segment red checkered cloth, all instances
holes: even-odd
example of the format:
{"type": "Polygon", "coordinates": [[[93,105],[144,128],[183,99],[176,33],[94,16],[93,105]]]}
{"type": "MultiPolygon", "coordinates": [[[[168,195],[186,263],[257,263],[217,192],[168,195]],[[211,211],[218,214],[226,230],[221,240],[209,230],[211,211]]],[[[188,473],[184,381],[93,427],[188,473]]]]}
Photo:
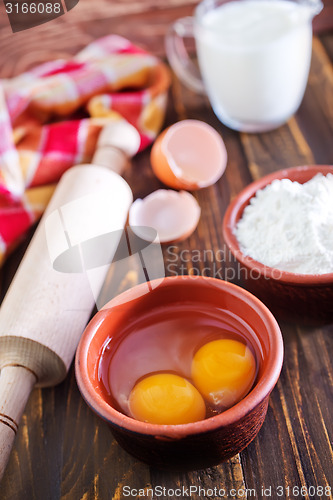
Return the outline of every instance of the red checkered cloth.
{"type": "Polygon", "coordinates": [[[137,128],[141,137],[141,150],[154,140],[163,123],[170,80],[167,68],[156,58],[119,36],[112,35],[93,42],[71,60],[56,60],[41,65],[17,77],[0,81],[0,264],[29,228],[42,214],[54,190],[54,185],[65,171],[73,165],[91,161],[99,134],[103,126],[111,120],[125,119],[137,128]]]}

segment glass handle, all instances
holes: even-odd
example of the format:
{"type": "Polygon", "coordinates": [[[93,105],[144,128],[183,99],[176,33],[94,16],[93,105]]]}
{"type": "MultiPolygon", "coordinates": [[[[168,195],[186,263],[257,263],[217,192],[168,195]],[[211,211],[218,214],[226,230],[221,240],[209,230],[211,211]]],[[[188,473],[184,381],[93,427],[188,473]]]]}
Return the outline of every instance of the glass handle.
{"type": "Polygon", "coordinates": [[[176,21],[170,28],[166,36],[165,44],[167,57],[170,64],[175,73],[182,82],[189,88],[197,93],[204,94],[206,93],[200,73],[196,65],[191,59],[185,46],[184,39],[186,37],[194,37],[194,28],[193,17],[185,17],[176,21]]]}

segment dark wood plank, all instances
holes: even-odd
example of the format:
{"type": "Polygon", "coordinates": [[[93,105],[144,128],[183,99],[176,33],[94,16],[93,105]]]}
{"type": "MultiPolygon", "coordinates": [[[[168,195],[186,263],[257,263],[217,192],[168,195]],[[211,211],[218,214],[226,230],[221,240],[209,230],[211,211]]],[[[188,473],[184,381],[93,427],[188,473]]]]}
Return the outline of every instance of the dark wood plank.
{"type": "Polygon", "coordinates": [[[321,41],[331,61],[333,60],[333,38],[332,40],[331,32],[325,32],[320,38],[321,41]]]}
{"type": "Polygon", "coordinates": [[[256,440],[242,453],[246,483],[254,488],[262,485],[272,486],[273,491],[278,491],[278,486],[291,487],[330,486],[333,480],[332,467],[332,448],[329,438],[332,434],[332,419],[327,415],[333,399],[333,387],[330,379],[332,371],[328,361],[332,350],[332,325],[322,329],[295,328],[294,325],[282,324],[285,346],[285,356],[284,367],[278,384],[271,396],[268,414],[264,425],[256,440]],[[269,459],[270,467],[264,467],[265,461],[269,459]],[[320,357],[321,363],[317,364],[320,357]]]}
{"type": "MultiPolygon", "coordinates": [[[[177,489],[185,491],[183,498],[189,497],[193,500],[202,500],[203,496],[208,496],[212,500],[216,500],[229,497],[228,492],[232,490],[238,492],[237,497],[245,497],[245,486],[239,454],[227,462],[219,466],[199,471],[187,473],[172,474],[159,471],[152,471],[152,485],[156,487],[162,485],[166,488],[166,492],[171,491],[162,498],[171,499],[176,498],[176,494],[171,493],[177,489]]],[[[155,495],[152,499],[156,500],[159,496],[155,495]]]]}
{"type": "Polygon", "coordinates": [[[304,136],[306,143],[313,153],[315,163],[324,164],[333,164],[333,100],[332,96],[333,74],[332,60],[319,39],[315,38],[313,44],[314,49],[308,85],[303,102],[296,116],[297,123],[304,136]]]}

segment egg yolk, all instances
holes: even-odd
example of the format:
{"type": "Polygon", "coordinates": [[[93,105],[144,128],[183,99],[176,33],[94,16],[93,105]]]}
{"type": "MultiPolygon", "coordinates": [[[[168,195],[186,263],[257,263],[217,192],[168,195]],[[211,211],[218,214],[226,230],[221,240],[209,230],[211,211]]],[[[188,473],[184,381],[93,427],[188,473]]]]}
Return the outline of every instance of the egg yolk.
{"type": "Polygon", "coordinates": [[[256,364],[254,356],[251,351],[244,343],[230,339],[219,339],[208,343],[204,345],[195,353],[191,367],[193,383],[208,402],[218,409],[230,407],[242,399],[249,391],[254,381],[256,374],[256,364]]]}
{"type": "Polygon", "coordinates": [[[206,409],[204,400],[196,388],[184,378],[174,374],[163,373],[148,376],[137,383],[132,390],[129,397],[129,407],[131,415],[138,420],[156,424],[184,424],[204,419],[206,413],[206,409]]]}

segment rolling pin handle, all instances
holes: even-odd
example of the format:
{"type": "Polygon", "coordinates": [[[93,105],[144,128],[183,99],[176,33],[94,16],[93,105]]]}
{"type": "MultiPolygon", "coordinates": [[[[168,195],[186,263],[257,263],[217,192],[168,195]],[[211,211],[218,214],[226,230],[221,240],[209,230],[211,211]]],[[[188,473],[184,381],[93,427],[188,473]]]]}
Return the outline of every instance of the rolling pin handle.
{"type": "Polygon", "coordinates": [[[103,147],[99,147],[94,155],[93,159],[93,163],[99,166],[107,167],[109,169],[120,175],[124,172],[125,169],[129,162],[127,156],[119,149],[115,148],[111,146],[107,146],[103,147]]]}
{"type": "Polygon", "coordinates": [[[92,163],[97,165],[106,167],[120,175],[123,173],[129,162],[129,158],[133,156],[138,152],[141,142],[140,134],[135,127],[125,120],[121,120],[119,121],[111,122],[102,129],[98,139],[96,151],[93,158],[92,163]]]}
{"type": "Polygon", "coordinates": [[[0,481],[8,461],[14,440],[17,432],[20,419],[30,395],[32,389],[36,382],[36,376],[29,370],[21,366],[10,365],[2,368],[0,374],[0,426],[1,430],[0,435],[0,481]]]}

